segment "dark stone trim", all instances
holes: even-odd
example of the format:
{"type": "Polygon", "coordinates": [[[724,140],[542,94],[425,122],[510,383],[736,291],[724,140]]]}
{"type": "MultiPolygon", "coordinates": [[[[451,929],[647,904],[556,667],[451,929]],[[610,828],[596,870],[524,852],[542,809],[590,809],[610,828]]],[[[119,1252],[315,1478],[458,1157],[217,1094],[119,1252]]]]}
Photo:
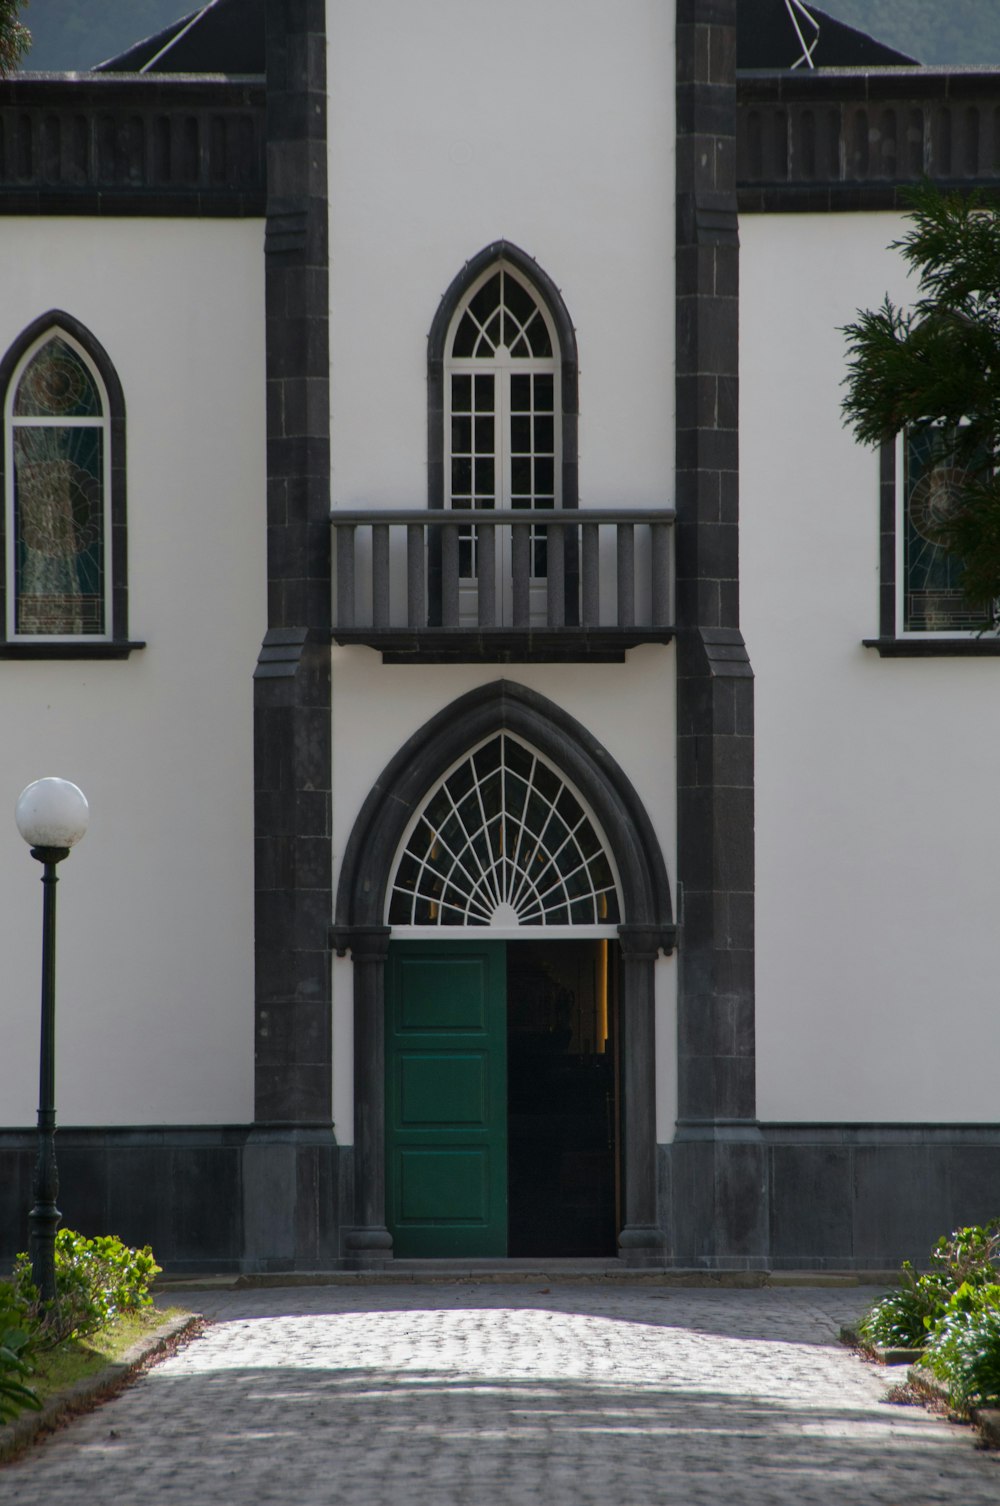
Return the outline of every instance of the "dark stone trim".
{"type": "Polygon", "coordinates": [[[769,1211],[771,1196],[770,1168],[760,1124],[751,1119],[731,1119],[721,1116],[712,1120],[680,1119],[673,1145],[661,1148],[661,1174],[668,1190],[664,1208],[671,1266],[713,1269],[766,1269],[770,1266],[769,1211]]]}
{"type": "Polygon", "coordinates": [[[675,938],[669,883],[659,845],[641,800],[622,769],[586,728],[550,700],[519,684],[501,679],[473,690],[447,706],[407,740],[374,783],[358,817],[345,850],[337,892],[334,943],[340,954],[349,946],[353,927],[381,927],[384,923],[384,903],[390,870],[409,817],[437,778],[475,743],[504,728],[520,735],[547,756],[576,784],[599,820],[612,846],[622,882],[625,912],[630,924],[657,928],[661,946],[672,946],[675,938]]]}
{"type": "Polygon", "coordinates": [[[354,1192],[353,1225],[344,1230],[343,1247],[346,1260],[353,1268],[377,1268],[392,1256],[393,1239],[386,1225],[385,1190],[385,971],[391,930],[388,926],[352,927],[350,941],[353,965],[355,1082],[354,1192]]]}
{"type": "Polygon", "coordinates": [[[254,673],[256,1118],[276,1123],[330,1118],[332,1091],[332,994],[328,935],[332,903],[332,829],[329,359],[326,48],[324,7],[318,0],[267,0],[267,145],[268,191],[265,254],[268,628],[254,673]]]}
{"type": "Polygon", "coordinates": [[[965,1224],[984,1223],[1000,1205],[1000,1124],[784,1123],[682,1121],[673,1144],[660,1146],[660,1184],[670,1252],[665,1263],[673,1268],[888,1271],[907,1258],[923,1267],[937,1237],[965,1224]],[[730,1231],[724,1242],[717,1237],[719,1222],[730,1231]]]}
{"type": "Polygon", "coordinates": [[[0,108],[0,214],[175,215],[234,216],[262,215],[265,207],[264,140],[264,91],[261,79],[88,75],[82,76],[19,76],[5,81],[0,108]]]}
{"type": "MultiPolygon", "coordinates": [[[[62,1127],[58,1132],[63,1223],[87,1234],[102,1234],[112,1229],[131,1245],[150,1243],[168,1274],[332,1269],[338,1262],[337,1191],[341,1155],[329,1120],[294,1124],[62,1127]]],[[[33,1128],[0,1129],[0,1269],[7,1269],[16,1251],[25,1248],[37,1135],[33,1128]]]]}
{"type": "Polygon", "coordinates": [[[737,170],[740,212],[842,212],[904,208],[907,190],[928,176],[946,190],[1000,189],[1000,141],[994,128],[995,111],[1000,103],[1000,70],[931,70],[921,67],[740,73],[737,87],[739,111],[737,170]]]}
{"type": "MultiPolygon", "coordinates": [[[[81,639],[70,644],[6,641],[7,572],[5,563],[0,563],[0,642],[3,646],[3,657],[48,658],[121,658],[144,643],[128,640],[128,594],[126,408],[123,388],[112,361],[98,339],[78,319],[62,310],[52,309],[35,319],[24,329],[0,361],[0,412],[5,409],[8,389],[17,364],[32,344],[50,331],[63,330],[78,342],[100,375],[107,394],[109,426],[109,495],[103,500],[110,513],[111,543],[110,577],[105,583],[105,614],[111,640],[81,639]]],[[[5,472],[6,443],[0,446],[0,562],[6,562],[5,532],[7,479],[5,472]]]]}
{"type": "Polygon", "coordinates": [[[307,630],[300,628],[281,628],[267,630],[262,644],[254,674],[254,679],[281,678],[294,678],[300,666],[308,636],[307,630]]]}
{"type": "Polygon", "coordinates": [[[667,644],[675,637],[673,628],[586,629],[575,626],[561,629],[491,630],[456,628],[431,628],[424,630],[381,630],[370,627],[350,630],[334,628],[333,641],[342,645],[363,645],[382,652],[384,663],[413,663],[624,662],[627,651],[645,643],[667,644]]]}
{"type": "Polygon", "coordinates": [[[964,1225],[981,1224],[996,1214],[1000,1201],[1000,1124],[764,1123],[760,1127],[769,1169],[771,1266],[775,1269],[894,1269],[905,1258],[925,1268],[931,1247],[941,1235],[964,1225]]]}
{"type": "Polygon", "coordinates": [[[677,20],[677,197],[676,232],[678,879],[684,898],[678,971],[678,1096],[680,1116],[707,1125],[700,1140],[678,1142],[670,1162],[671,1239],[674,1252],[693,1247],[707,1260],[735,1251],[745,1260],[765,1261],[767,1231],[760,1146],[755,1139],[753,676],[739,626],[738,425],[739,257],[736,191],[736,0],[679,0],[677,20]],[[727,1143],[733,1121],[745,1127],[737,1155],[727,1143]]]}
{"type": "MultiPolygon", "coordinates": [[[[718,1122],[681,1124],[675,1143],[658,1147],[658,1215],[646,1229],[632,1224],[667,1268],[879,1271],[894,1269],[904,1257],[923,1267],[934,1240],[955,1227],[984,1222],[1000,1208],[1000,1124],[718,1122]],[[770,1250],[764,1259],[754,1248],[754,1198],[769,1228],[770,1250]],[[710,1224],[719,1218],[734,1233],[727,1243],[714,1238],[710,1224]]],[[[163,1126],[65,1127],[58,1130],[63,1223],[94,1235],[112,1228],[131,1245],[149,1242],[168,1273],[329,1271],[340,1265],[337,1202],[350,1209],[353,1148],[336,1146],[330,1121],[315,1122],[163,1126]]],[[[16,1251],[25,1248],[37,1135],[33,1126],[0,1128],[0,1270],[8,1269],[16,1251]]],[[[382,1244],[360,1245],[356,1229],[343,1230],[350,1262],[378,1265],[390,1256],[387,1230],[382,1244]]],[[[623,1264],[632,1263],[637,1246],[623,1246],[623,1264]]],[[[377,961],[377,937],[366,955],[377,961]]]]}
{"type": "Polygon", "coordinates": [[[940,638],[929,635],[925,638],[914,638],[882,637],[862,640],[863,647],[876,649],[881,657],[896,658],[981,657],[988,658],[1000,656],[1000,641],[996,638],[976,638],[954,639],[940,638]]]}
{"type": "Polygon", "coordinates": [[[83,216],[91,218],[147,217],[152,218],[262,218],[265,212],[265,194],[245,196],[239,195],[215,196],[199,194],[165,194],[135,190],[117,192],[23,191],[0,191],[0,216],[83,216]]]}
{"type": "Polygon", "coordinates": [[[0,643],[0,659],[61,660],[126,660],[134,650],[141,650],[147,646],[145,641],[130,640],[123,642],[102,642],[92,641],[76,643],[68,641],[49,643],[38,642],[26,643],[0,643]]]}
{"type": "Polygon", "coordinates": [[[624,1187],[624,1222],[618,1241],[621,1257],[627,1265],[644,1266],[662,1264],[664,1241],[658,1208],[656,1137],[655,962],[664,937],[657,928],[626,924],[618,926],[622,990],[622,1116],[624,1187]]]}
{"type": "MultiPolygon", "coordinates": [[[[850,213],[897,210],[904,213],[909,207],[909,192],[914,183],[907,182],[894,185],[864,185],[850,184],[810,187],[774,185],[739,189],[737,201],[740,214],[775,213],[808,213],[813,214],[850,213]]],[[[951,193],[967,193],[973,190],[967,182],[934,179],[935,185],[943,191],[951,193]]],[[[991,193],[1000,191],[1000,178],[978,185],[991,193]]]]}
{"type": "Polygon", "coordinates": [[[896,439],[881,444],[879,457],[879,639],[895,638],[896,627],[896,439]]]}

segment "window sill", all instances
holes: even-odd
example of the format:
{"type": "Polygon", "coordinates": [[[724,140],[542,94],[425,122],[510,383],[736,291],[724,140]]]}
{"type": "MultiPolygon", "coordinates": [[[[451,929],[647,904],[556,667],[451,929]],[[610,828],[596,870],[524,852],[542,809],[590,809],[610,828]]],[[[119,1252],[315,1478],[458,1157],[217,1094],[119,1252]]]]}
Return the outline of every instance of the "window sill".
{"type": "Polygon", "coordinates": [[[953,639],[936,637],[929,635],[925,638],[906,638],[884,637],[862,640],[865,648],[875,648],[882,657],[918,658],[931,657],[1000,657],[1000,637],[966,638],[953,639]]]}
{"type": "Polygon", "coordinates": [[[73,642],[63,640],[56,642],[12,642],[0,643],[0,659],[93,660],[116,660],[127,659],[133,650],[145,649],[145,641],[89,641],[73,642]]]}

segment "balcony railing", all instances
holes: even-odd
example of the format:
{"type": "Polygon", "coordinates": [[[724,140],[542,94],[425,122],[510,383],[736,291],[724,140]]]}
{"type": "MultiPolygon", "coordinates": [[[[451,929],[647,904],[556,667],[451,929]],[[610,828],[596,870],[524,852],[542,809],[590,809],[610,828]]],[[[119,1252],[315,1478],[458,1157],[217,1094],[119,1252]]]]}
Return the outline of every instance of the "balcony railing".
{"type": "Polygon", "coordinates": [[[332,517],[336,559],[333,639],[339,644],[362,644],[378,649],[391,662],[450,660],[492,661],[620,660],[626,651],[643,643],[666,643],[674,634],[673,512],[669,510],[518,510],[337,511],[332,517]]]}

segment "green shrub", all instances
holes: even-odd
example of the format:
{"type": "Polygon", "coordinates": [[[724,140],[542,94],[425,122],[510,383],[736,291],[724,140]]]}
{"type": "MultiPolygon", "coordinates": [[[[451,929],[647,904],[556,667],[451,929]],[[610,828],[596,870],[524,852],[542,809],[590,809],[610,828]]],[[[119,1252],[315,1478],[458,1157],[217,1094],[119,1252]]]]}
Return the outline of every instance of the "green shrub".
{"type": "Polygon", "coordinates": [[[1000,1283],[976,1284],[965,1282],[956,1290],[930,1333],[925,1358],[927,1365],[947,1387],[951,1404],[960,1409],[983,1404],[996,1404],[1000,1399],[1000,1283]]]}
{"type": "Polygon", "coordinates": [[[884,1347],[922,1347],[927,1341],[930,1332],[944,1316],[953,1297],[963,1287],[973,1289],[995,1285],[997,1278],[996,1262],[1000,1255],[1000,1220],[993,1220],[983,1226],[968,1226],[938,1240],[931,1252],[928,1272],[918,1275],[908,1261],[903,1263],[899,1288],[873,1304],[859,1324],[859,1334],[863,1342],[884,1347]]]}
{"type": "Polygon", "coordinates": [[[26,1316],[24,1305],[10,1284],[0,1281],[0,1422],[13,1417],[25,1406],[38,1410],[41,1404],[35,1393],[24,1381],[31,1372],[30,1359],[34,1347],[26,1316]]]}
{"type": "Polygon", "coordinates": [[[915,1273],[909,1261],[903,1263],[900,1287],[874,1303],[860,1321],[858,1331],[863,1343],[888,1348],[920,1348],[927,1340],[928,1323],[936,1320],[947,1300],[947,1294],[937,1279],[915,1273]]]}
{"type": "Polygon", "coordinates": [[[116,1236],[98,1236],[92,1239],[65,1228],[57,1233],[55,1243],[56,1296],[54,1302],[44,1304],[33,1281],[28,1255],[19,1254],[14,1268],[13,1289],[24,1308],[31,1328],[37,1330],[37,1348],[51,1349],[68,1339],[86,1337],[123,1312],[131,1312],[150,1305],[149,1284],[160,1270],[148,1245],[139,1250],[126,1246],[116,1236]]]}
{"type": "Polygon", "coordinates": [[[975,1286],[995,1284],[997,1276],[996,1264],[1000,1257],[1000,1219],[995,1219],[982,1226],[968,1226],[938,1240],[930,1255],[931,1270],[954,1292],[964,1283],[975,1286]]]}

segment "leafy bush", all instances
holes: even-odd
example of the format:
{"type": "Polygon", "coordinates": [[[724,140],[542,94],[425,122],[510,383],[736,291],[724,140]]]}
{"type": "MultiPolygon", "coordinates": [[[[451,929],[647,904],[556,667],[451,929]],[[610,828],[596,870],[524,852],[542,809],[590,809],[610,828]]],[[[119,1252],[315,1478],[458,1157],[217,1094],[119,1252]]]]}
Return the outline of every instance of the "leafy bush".
{"type": "Polygon", "coordinates": [[[6,1282],[0,1282],[0,1422],[14,1416],[25,1406],[38,1410],[41,1404],[35,1393],[24,1381],[31,1372],[30,1359],[34,1346],[27,1322],[25,1308],[14,1289],[6,1282]]]}
{"type": "Polygon", "coordinates": [[[889,1348],[920,1348],[927,1340],[928,1321],[933,1322],[940,1313],[947,1297],[936,1280],[916,1274],[909,1261],[903,1263],[900,1288],[876,1301],[860,1321],[858,1331],[863,1343],[889,1348]]]}
{"type": "Polygon", "coordinates": [[[968,1226],[938,1240],[930,1255],[932,1273],[937,1274],[954,1293],[962,1283],[976,1286],[996,1284],[997,1275],[996,1263],[1000,1257],[1000,1219],[995,1219],[983,1226],[968,1226]]]}
{"type": "Polygon", "coordinates": [[[939,1239],[931,1252],[929,1272],[918,1275],[908,1261],[903,1263],[900,1287],[872,1305],[859,1324],[859,1333],[863,1342],[887,1347],[922,1347],[927,1343],[930,1332],[945,1315],[954,1296],[963,1287],[971,1290],[993,1286],[997,1280],[996,1262],[1000,1256],[1000,1220],[993,1220],[983,1226],[968,1226],[939,1239]]]}
{"type": "Polygon", "coordinates": [[[37,1331],[37,1348],[51,1349],[68,1339],[86,1337],[123,1312],[131,1312],[150,1305],[149,1284],[160,1270],[148,1245],[139,1250],[126,1246],[115,1236],[98,1236],[92,1239],[65,1228],[57,1233],[55,1243],[56,1296],[54,1302],[44,1303],[32,1279],[29,1256],[19,1254],[14,1268],[13,1289],[25,1310],[30,1328],[37,1331]]]}
{"type": "Polygon", "coordinates": [[[947,1387],[951,1404],[960,1409],[1000,1402],[1000,1283],[975,1285],[967,1282],[958,1287],[931,1331],[925,1357],[927,1365],[947,1387]]]}

